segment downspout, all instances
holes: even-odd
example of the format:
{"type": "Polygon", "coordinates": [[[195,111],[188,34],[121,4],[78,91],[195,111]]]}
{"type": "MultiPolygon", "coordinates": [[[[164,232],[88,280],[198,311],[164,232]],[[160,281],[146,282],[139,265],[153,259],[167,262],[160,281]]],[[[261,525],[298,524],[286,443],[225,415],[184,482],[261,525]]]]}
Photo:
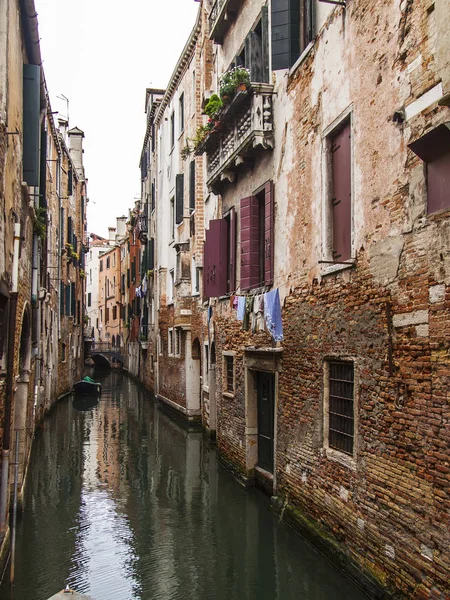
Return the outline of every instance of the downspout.
{"type": "Polygon", "coordinates": [[[2,463],[0,485],[0,531],[5,531],[7,519],[8,489],[11,435],[12,409],[12,403],[14,392],[14,358],[17,308],[18,286],[19,255],[20,249],[20,236],[21,228],[20,223],[16,222],[14,226],[13,262],[12,271],[12,285],[9,310],[7,362],[6,389],[2,459],[2,463]]]}

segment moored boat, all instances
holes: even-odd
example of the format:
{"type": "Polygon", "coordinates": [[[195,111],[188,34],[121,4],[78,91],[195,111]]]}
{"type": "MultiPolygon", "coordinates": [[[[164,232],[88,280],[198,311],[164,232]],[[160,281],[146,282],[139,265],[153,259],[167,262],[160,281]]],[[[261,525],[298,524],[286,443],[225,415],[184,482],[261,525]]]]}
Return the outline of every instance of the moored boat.
{"type": "Polygon", "coordinates": [[[68,600],[69,598],[72,600],[95,600],[90,596],[84,595],[70,589],[67,585],[65,589],[50,597],[48,600],[68,600]]]}
{"type": "Polygon", "coordinates": [[[101,384],[93,380],[87,375],[83,380],[76,382],[73,387],[74,392],[78,394],[83,394],[83,395],[87,394],[100,395],[102,388],[101,384]]]}

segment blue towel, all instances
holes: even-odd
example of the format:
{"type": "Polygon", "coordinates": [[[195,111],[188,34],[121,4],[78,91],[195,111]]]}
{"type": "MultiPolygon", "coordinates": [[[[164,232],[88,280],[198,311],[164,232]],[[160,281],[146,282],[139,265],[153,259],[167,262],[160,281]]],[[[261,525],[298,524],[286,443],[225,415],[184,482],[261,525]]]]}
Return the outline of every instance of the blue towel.
{"type": "Polygon", "coordinates": [[[270,333],[274,341],[283,341],[283,331],[279,290],[276,289],[264,294],[264,316],[268,332],[270,333]]]}
{"type": "Polygon", "coordinates": [[[245,296],[238,296],[237,318],[237,320],[242,321],[243,321],[244,317],[245,309],[245,296]]]}

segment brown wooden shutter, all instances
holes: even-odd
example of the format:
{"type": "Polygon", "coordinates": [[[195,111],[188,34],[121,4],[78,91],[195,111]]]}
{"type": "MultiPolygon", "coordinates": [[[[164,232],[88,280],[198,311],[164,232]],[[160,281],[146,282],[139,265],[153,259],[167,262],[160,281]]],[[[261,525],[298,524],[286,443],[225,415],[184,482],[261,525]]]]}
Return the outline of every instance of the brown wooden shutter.
{"type": "Polygon", "coordinates": [[[204,253],[204,298],[219,297],[227,293],[227,254],[226,250],[227,246],[227,224],[225,219],[219,219],[209,221],[209,230],[206,230],[204,253]]]}
{"type": "Polygon", "coordinates": [[[240,204],[241,242],[240,246],[241,252],[241,267],[240,284],[241,290],[247,290],[260,284],[259,279],[259,205],[258,198],[254,196],[250,196],[242,199],[240,204]]]}
{"type": "Polygon", "coordinates": [[[429,214],[446,209],[450,209],[450,151],[435,159],[427,164],[427,194],[428,212],[429,214]]]}
{"type": "Polygon", "coordinates": [[[189,207],[192,212],[195,208],[196,191],[195,188],[195,160],[190,161],[190,185],[189,183],[190,190],[189,188],[190,198],[189,207]]]}
{"type": "Polygon", "coordinates": [[[332,248],[333,260],[340,261],[344,261],[351,258],[351,132],[350,123],[348,123],[332,138],[332,193],[333,241],[332,248]]]}
{"type": "Polygon", "coordinates": [[[236,215],[235,210],[236,209],[232,208],[229,215],[229,230],[228,234],[229,254],[229,271],[228,292],[234,292],[236,285],[236,215]]]}
{"type": "Polygon", "coordinates": [[[176,177],[176,225],[180,224],[183,220],[184,200],[184,174],[177,174],[176,177]]]}
{"type": "Polygon", "coordinates": [[[274,190],[273,181],[268,181],[265,186],[265,207],[264,240],[264,285],[270,285],[273,283],[274,259],[274,190]]]}

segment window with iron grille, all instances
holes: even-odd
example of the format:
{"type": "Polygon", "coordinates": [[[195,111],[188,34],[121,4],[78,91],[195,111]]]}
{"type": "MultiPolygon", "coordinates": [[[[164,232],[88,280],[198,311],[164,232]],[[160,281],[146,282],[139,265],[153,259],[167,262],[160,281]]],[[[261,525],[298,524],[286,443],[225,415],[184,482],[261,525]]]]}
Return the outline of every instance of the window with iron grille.
{"type": "Polygon", "coordinates": [[[225,391],[229,393],[234,393],[234,357],[229,355],[224,355],[224,383],[225,391]]]}
{"type": "Polygon", "coordinates": [[[329,361],[329,424],[328,439],[329,447],[340,451],[353,456],[354,440],[354,365],[352,362],[340,361],[329,361]]]}

